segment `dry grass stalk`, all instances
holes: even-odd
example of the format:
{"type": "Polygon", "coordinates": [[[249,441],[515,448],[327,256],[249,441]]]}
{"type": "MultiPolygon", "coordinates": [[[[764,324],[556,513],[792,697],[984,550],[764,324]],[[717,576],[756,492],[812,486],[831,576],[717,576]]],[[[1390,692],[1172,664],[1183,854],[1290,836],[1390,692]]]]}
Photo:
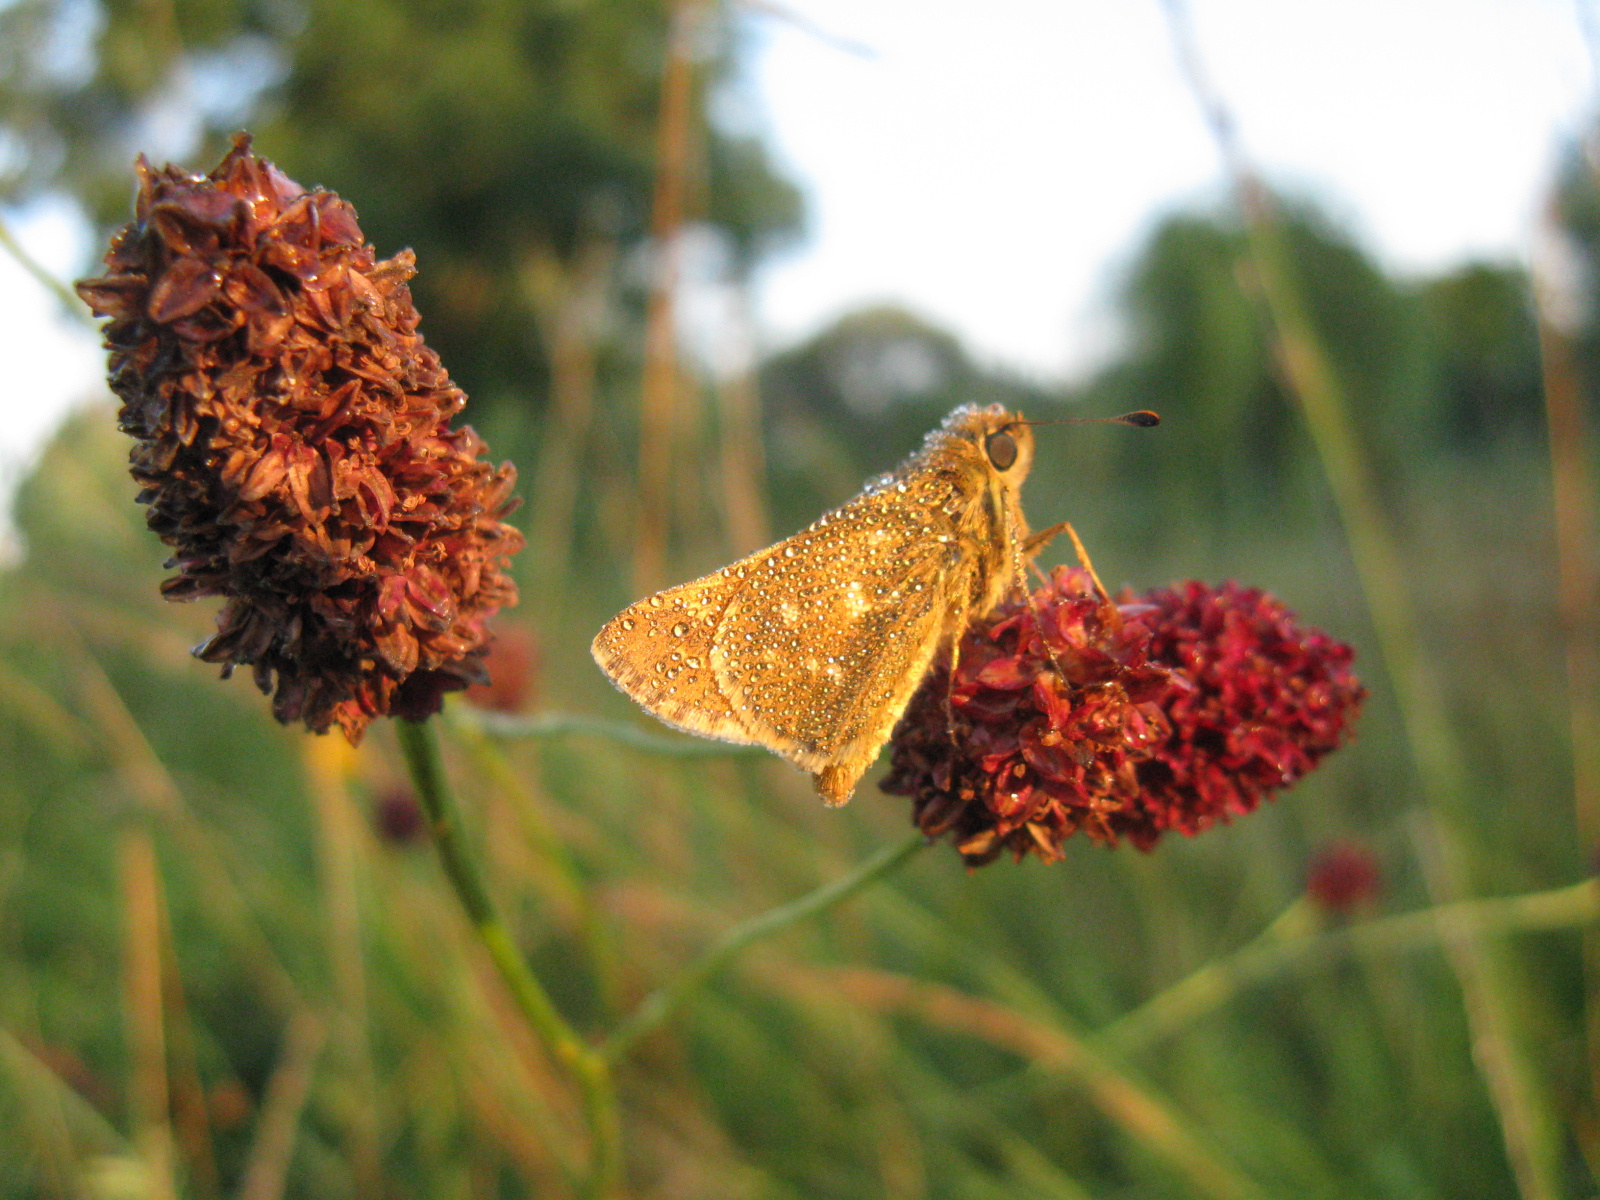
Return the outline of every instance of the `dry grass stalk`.
{"type": "Polygon", "coordinates": [[[355,754],[344,741],[325,737],[303,740],[305,766],[318,822],[318,854],[337,1004],[331,1032],[344,1065],[354,1077],[356,1102],[347,1108],[352,1172],[357,1196],[374,1200],[382,1194],[380,1163],[378,1095],[369,1041],[367,984],[358,889],[363,847],[362,822],[346,786],[355,754]]]}
{"type": "Polygon", "coordinates": [[[692,139],[693,91],[692,39],[702,0],[676,0],[673,6],[661,92],[651,229],[654,260],[646,320],[646,348],[641,393],[640,436],[633,586],[637,595],[654,591],[664,583],[667,533],[670,527],[672,459],[676,441],[678,374],[674,295],[677,283],[679,244],[692,139]]]}
{"type": "Polygon", "coordinates": [[[751,344],[752,302],[747,285],[737,288],[737,317],[732,334],[737,343],[733,350],[733,370],[721,381],[718,391],[723,495],[730,549],[736,558],[752,553],[771,542],[765,491],[766,468],[761,431],[761,399],[757,377],[754,349],[751,344]]]}
{"type": "Polygon", "coordinates": [[[173,1136],[170,1120],[160,938],[163,904],[154,848],[148,833],[132,829],[121,836],[117,850],[125,925],[123,996],[125,1029],[130,1051],[129,1107],[133,1115],[134,1141],[144,1165],[149,1200],[177,1200],[173,1176],[173,1136]]]}
{"type": "Polygon", "coordinates": [[[551,419],[547,424],[537,467],[532,522],[533,577],[538,591],[539,610],[552,626],[558,619],[572,547],[581,471],[592,419],[596,371],[596,350],[615,250],[612,239],[598,237],[584,245],[570,269],[547,253],[534,263],[533,287],[539,307],[551,372],[551,419]]]}
{"type": "Polygon", "coordinates": [[[190,1191],[203,1200],[216,1200],[223,1194],[216,1161],[205,1088],[200,1075],[194,1031],[186,1001],[177,959],[176,940],[169,915],[163,906],[160,933],[164,997],[169,1045],[170,1089],[174,1124],[184,1160],[185,1176],[190,1191]]]}
{"type": "MultiPolygon", "coordinates": [[[[1439,925],[1449,959],[1462,992],[1468,1018],[1473,1058],[1487,1086],[1501,1120],[1511,1173],[1524,1200],[1553,1200],[1562,1195],[1558,1164],[1542,1151],[1555,1137],[1552,1121],[1527,1075],[1506,1010],[1502,960],[1483,951],[1482,942],[1471,922],[1454,916],[1450,905],[1440,914],[1439,925]]],[[[1412,838],[1430,894],[1436,905],[1463,893],[1465,872],[1462,851],[1448,825],[1424,812],[1412,814],[1412,838]]]]}
{"type": "MultiPolygon", "coordinates": [[[[1574,339],[1583,302],[1561,283],[1578,268],[1576,262],[1550,262],[1548,256],[1563,253],[1573,257],[1553,205],[1546,228],[1546,253],[1534,265],[1543,386],[1550,445],[1553,513],[1558,579],[1558,604],[1566,663],[1575,809],[1580,844],[1590,865],[1600,856],[1600,570],[1594,547],[1596,500],[1583,381],[1574,339]]],[[[1600,1107],[1600,933],[1592,932],[1585,939],[1585,1011],[1591,1106],[1600,1107]]]]}
{"type": "Polygon", "coordinates": [[[287,1025],[278,1062],[269,1081],[237,1200],[279,1200],[283,1195],[297,1127],[312,1083],[315,1063],[324,1042],[325,1028],[323,1020],[309,1008],[301,1008],[287,1025]]]}
{"type": "MultiPolygon", "coordinates": [[[[1420,634],[1407,561],[1382,504],[1374,466],[1359,437],[1340,370],[1328,352],[1308,308],[1273,199],[1242,149],[1233,116],[1206,74],[1184,0],[1164,0],[1173,41],[1187,81],[1228,170],[1246,226],[1249,258],[1275,338],[1275,348],[1287,387],[1310,430],[1340,515],[1396,698],[1432,827],[1462,846],[1469,792],[1466,758],[1420,634]]],[[[1516,1028],[1521,1015],[1503,982],[1506,968],[1469,928],[1450,958],[1458,970],[1480,1068],[1494,1109],[1523,1200],[1546,1200],[1555,1195],[1561,1145],[1534,1067],[1519,1044],[1516,1028]]],[[[1464,863],[1434,873],[1438,903],[1470,895],[1471,879],[1464,863]]]]}
{"type": "Polygon", "coordinates": [[[168,825],[186,864],[197,873],[209,913],[219,920],[235,944],[237,952],[274,1008],[287,1013],[303,1005],[298,988],[278,957],[223,863],[228,859],[223,847],[193,815],[166,769],[112,683],[72,626],[62,623],[56,626],[57,644],[73,661],[83,705],[103,736],[106,751],[129,794],[168,825]]]}

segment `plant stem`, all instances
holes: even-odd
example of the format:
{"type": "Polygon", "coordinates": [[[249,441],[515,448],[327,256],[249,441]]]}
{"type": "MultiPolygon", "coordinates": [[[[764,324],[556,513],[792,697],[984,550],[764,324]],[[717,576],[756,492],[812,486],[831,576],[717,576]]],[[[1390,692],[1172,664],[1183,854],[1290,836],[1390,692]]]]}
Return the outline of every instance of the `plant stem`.
{"type": "Polygon", "coordinates": [[[597,1199],[613,1194],[621,1177],[620,1125],[608,1058],[586,1044],[564,1019],[514,943],[513,938],[493,904],[478,865],[467,847],[460,811],[444,774],[436,733],[428,722],[396,721],[397,733],[419,800],[428,817],[442,865],[470,921],[525,1019],[578,1082],[593,1143],[588,1195],[597,1199]]]}
{"type": "Polygon", "coordinates": [[[752,918],[725,932],[702,956],[646,998],[613,1032],[600,1048],[599,1054],[610,1064],[623,1059],[640,1040],[667,1020],[690,996],[753,942],[834,906],[895,871],[928,843],[920,832],[870,857],[849,873],[789,903],[752,918]]]}
{"type": "Polygon", "coordinates": [[[57,278],[25,249],[5,221],[0,218],[0,247],[7,251],[17,264],[42,286],[52,293],[66,311],[79,322],[92,329],[98,329],[98,324],[83,302],[69,286],[57,278]]]}
{"type": "Polygon", "coordinates": [[[1516,896],[1455,902],[1366,921],[1301,937],[1284,938],[1273,933],[1275,926],[1231,955],[1213,960],[1102,1029],[1095,1039],[1127,1055],[1144,1050],[1247,989],[1289,972],[1321,966],[1353,951],[1402,952],[1503,933],[1580,928],[1600,922],[1600,881],[1590,880],[1560,888],[1516,896]]]}
{"type": "Polygon", "coordinates": [[[475,725],[485,733],[499,739],[539,739],[573,734],[603,738],[645,752],[670,757],[689,758],[753,756],[768,753],[764,748],[706,740],[661,736],[624,723],[584,715],[549,713],[528,717],[519,717],[466,709],[463,705],[457,708],[456,715],[462,722],[475,725]]]}

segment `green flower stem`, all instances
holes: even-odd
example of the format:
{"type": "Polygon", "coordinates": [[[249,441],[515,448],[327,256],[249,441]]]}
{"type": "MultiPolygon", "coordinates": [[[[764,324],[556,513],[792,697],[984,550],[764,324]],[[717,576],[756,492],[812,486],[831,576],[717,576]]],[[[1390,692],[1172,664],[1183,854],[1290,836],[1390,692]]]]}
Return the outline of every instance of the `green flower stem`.
{"type": "Polygon", "coordinates": [[[5,221],[0,218],[0,246],[37,282],[51,292],[61,304],[73,317],[92,329],[98,329],[98,324],[83,302],[70,287],[57,278],[31,255],[22,245],[5,221]]]}
{"type": "Polygon", "coordinates": [[[789,903],[749,919],[724,933],[702,956],[641,1002],[600,1047],[599,1054],[611,1064],[624,1058],[641,1039],[665,1022],[691,995],[752,943],[846,900],[873,883],[893,873],[928,843],[920,832],[868,858],[848,874],[789,903]]]}
{"type": "Polygon", "coordinates": [[[467,847],[460,811],[445,776],[435,731],[428,722],[396,721],[399,739],[419,800],[428,817],[442,865],[470,921],[500,973],[523,1016],[578,1081],[594,1146],[588,1195],[599,1198],[614,1193],[621,1171],[620,1132],[615,1094],[607,1058],[586,1044],[563,1018],[521,954],[493,904],[479,868],[467,847]]]}
{"type": "Polygon", "coordinates": [[[1123,1054],[1139,1053],[1224,1004],[1243,991],[1293,971],[1318,968],[1354,951],[1403,952],[1504,933],[1583,928],[1600,923],[1600,880],[1591,879],[1566,887],[1516,896],[1455,902],[1296,937],[1282,937],[1278,921],[1255,940],[1227,957],[1215,959],[1102,1029],[1095,1040],[1123,1054]]]}
{"type": "Polygon", "coordinates": [[[653,754],[683,758],[716,758],[754,756],[768,753],[763,748],[701,739],[689,739],[658,735],[621,722],[574,714],[547,713],[529,717],[519,717],[462,708],[457,715],[460,722],[473,724],[492,737],[509,740],[550,738],[573,735],[598,737],[653,754]]]}

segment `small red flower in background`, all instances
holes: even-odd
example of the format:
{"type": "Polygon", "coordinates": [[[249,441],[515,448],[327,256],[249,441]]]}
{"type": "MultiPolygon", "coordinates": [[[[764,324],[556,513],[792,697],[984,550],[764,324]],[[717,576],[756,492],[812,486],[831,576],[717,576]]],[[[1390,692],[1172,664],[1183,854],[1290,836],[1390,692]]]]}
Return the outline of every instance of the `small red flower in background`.
{"type": "Polygon", "coordinates": [[[1098,594],[1087,571],[1059,568],[1031,601],[1004,604],[963,638],[953,686],[948,666],[936,668],[915,694],[891,740],[892,766],[882,790],[913,797],[913,819],[931,837],[948,836],[971,866],[990,862],[1006,850],[1054,861],[1065,838],[1080,830],[1107,844],[1125,837],[1147,850],[1170,828],[1191,835],[1235,813],[1249,812],[1268,794],[1293,782],[1342,741],[1366,693],[1349,669],[1350,647],[1297,625],[1287,608],[1258,591],[1229,583],[1213,589],[1195,582],[1112,603],[1098,594]]]}
{"type": "Polygon", "coordinates": [[[1364,844],[1353,841],[1340,841],[1323,848],[1312,860],[1308,869],[1306,889],[1309,896],[1324,911],[1337,915],[1344,915],[1377,899],[1382,890],[1382,874],[1375,854],[1364,844]]]}
{"type": "Polygon", "coordinates": [[[426,821],[420,802],[409,787],[397,784],[386,788],[376,796],[371,810],[374,828],[381,839],[392,844],[401,845],[411,842],[424,832],[426,821]]]}

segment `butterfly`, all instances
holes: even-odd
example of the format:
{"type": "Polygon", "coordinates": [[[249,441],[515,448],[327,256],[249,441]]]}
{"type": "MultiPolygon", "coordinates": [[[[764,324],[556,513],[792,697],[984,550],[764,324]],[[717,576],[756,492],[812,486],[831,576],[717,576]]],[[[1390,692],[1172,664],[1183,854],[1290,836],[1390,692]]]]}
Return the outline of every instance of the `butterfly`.
{"type": "MultiPolygon", "coordinates": [[[[1028,421],[999,405],[955,409],[896,470],[869,483],[859,495],[794,535],[700,579],[667,589],[627,607],[602,628],[590,647],[595,660],[620,690],[669,726],[700,736],[766,747],[813,775],[816,791],[831,805],[843,805],[873,762],[940,649],[956,654],[964,631],[1024,583],[1026,559],[1063,525],[1031,538],[1017,495],[1034,459],[1034,437],[1028,421]]],[[[1153,424],[1154,413],[1117,418],[1129,424],[1153,424]]]]}

